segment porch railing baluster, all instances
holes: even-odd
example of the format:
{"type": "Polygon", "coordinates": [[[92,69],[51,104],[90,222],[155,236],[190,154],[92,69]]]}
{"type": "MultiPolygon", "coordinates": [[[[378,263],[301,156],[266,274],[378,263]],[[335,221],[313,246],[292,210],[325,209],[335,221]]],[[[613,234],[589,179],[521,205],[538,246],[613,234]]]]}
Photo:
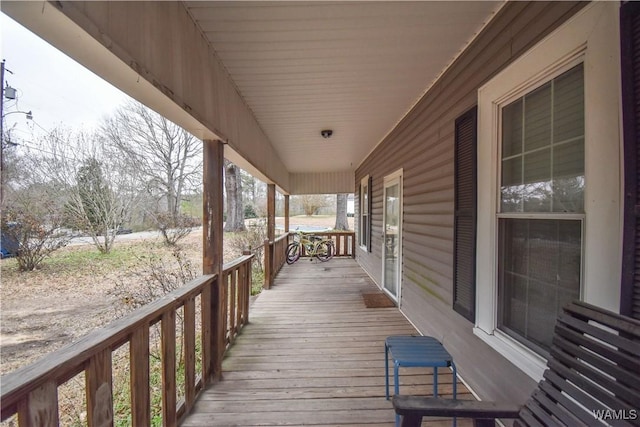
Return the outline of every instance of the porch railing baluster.
{"type": "Polygon", "coordinates": [[[89,360],[89,365],[86,371],[87,403],[87,418],[89,427],[100,426],[113,425],[113,404],[112,381],[112,353],[110,349],[106,348],[93,355],[89,360]]]}
{"type": "Polygon", "coordinates": [[[162,402],[163,426],[171,426],[175,425],[177,421],[176,406],[176,313],[174,309],[163,314],[161,324],[161,329],[162,389],[162,402]]]}
{"type": "Polygon", "coordinates": [[[143,325],[132,333],[130,348],[130,362],[131,366],[130,375],[130,384],[132,415],[132,423],[133,427],[141,427],[150,425],[151,421],[150,406],[150,391],[148,386],[150,373],[149,362],[149,329],[150,325],[143,325]]]}

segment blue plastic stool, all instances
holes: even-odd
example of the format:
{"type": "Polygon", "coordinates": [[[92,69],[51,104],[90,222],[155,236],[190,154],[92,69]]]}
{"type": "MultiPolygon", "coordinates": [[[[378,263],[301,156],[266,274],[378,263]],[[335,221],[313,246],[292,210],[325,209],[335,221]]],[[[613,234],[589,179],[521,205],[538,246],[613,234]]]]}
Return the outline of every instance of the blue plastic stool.
{"type": "MultiPolygon", "coordinates": [[[[433,367],[433,396],[437,398],[438,392],[438,367],[451,367],[453,371],[453,398],[456,399],[457,395],[457,373],[455,365],[451,356],[437,339],[427,336],[388,336],[385,341],[385,375],[386,399],[389,400],[389,356],[390,354],[394,365],[394,391],[397,396],[399,393],[399,367],[433,367]]],[[[399,426],[399,416],[396,414],[396,426],[399,426]]],[[[457,421],[454,417],[454,427],[457,421]]]]}

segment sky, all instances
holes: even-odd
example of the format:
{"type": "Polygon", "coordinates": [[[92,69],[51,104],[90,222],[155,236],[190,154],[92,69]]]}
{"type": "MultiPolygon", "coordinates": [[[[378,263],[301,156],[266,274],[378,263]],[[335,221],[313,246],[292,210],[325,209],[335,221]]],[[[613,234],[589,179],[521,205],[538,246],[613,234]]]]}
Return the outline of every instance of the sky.
{"type": "Polygon", "coordinates": [[[18,90],[16,101],[5,99],[4,107],[5,127],[15,126],[13,131],[16,138],[29,139],[35,134],[48,132],[59,126],[72,129],[89,129],[97,127],[102,118],[109,115],[120,105],[128,99],[126,95],[2,13],[0,13],[0,58],[5,60],[5,77],[6,84],[18,90]],[[14,111],[32,111],[33,121],[27,120],[25,114],[6,114],[14,111]]]}

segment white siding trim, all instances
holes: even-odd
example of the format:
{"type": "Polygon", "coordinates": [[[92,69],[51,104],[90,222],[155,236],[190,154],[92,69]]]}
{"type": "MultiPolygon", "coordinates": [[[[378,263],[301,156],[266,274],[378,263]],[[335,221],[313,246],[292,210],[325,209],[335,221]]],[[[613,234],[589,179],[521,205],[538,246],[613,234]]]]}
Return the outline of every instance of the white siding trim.
{"type": "Polygon", "coordinates": [[[476,326],[474,333],[485,341],[535,380],[541,379],[543,360],[538,355],[496,330],[497,320],[497,225],[496,220],[499,171],[498,158],[499,107],[502,102],[539,84],[584,54],[585,74],[585,211],[583,300],[614,311],[619,310],[622,245],[622,144],[620,130],[620,95],[619,2],[595,2],[587,7],[479,89],[478,136],[478,204],[476,326]]]}

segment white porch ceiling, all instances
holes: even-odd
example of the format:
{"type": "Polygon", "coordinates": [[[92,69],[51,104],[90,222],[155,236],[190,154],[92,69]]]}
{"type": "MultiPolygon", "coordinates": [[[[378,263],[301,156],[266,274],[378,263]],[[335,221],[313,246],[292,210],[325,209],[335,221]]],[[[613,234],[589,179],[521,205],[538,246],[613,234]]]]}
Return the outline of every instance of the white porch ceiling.
{"type": "Polygon", "coordinates": [[[295,173],[355,170],[368,154],[394,127],[494,14],[503,2],[463,1],[298,2],[186,1],[187,8],[217,54],[289,171],[295,173]],[[333,137],[324,140],[320,134],[321,129],[333,129],[333,137]]]}

